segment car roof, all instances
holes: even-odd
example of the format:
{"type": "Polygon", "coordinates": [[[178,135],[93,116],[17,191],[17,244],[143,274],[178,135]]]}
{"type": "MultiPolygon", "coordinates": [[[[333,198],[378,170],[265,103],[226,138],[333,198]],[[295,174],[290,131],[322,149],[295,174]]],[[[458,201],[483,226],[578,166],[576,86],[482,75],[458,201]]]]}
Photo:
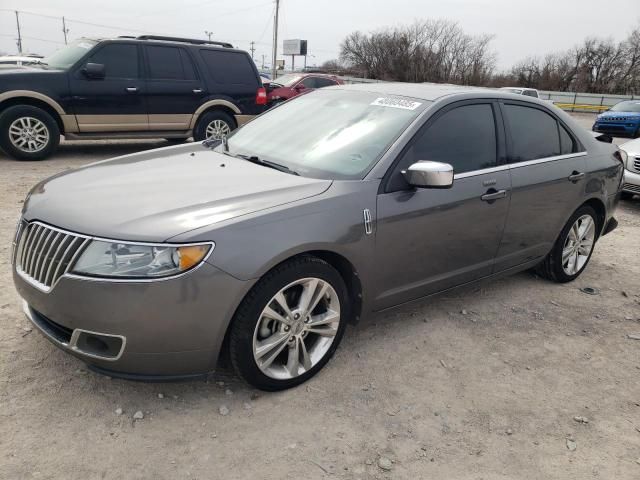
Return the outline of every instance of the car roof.
{"type": "Polygon", "coordinates": [[[141,44],[160,45],[171,45],[223,50],[226,51],[246,53],[246,51],[238,48],[226,46],[224,45],[231,45],[224,42],[209,42],[205,40],[201,41],[203,43],[193,43],[201,40],[195,39],[191,39],[176,37],[165,37],[143,36],[139,37],[129,36],[119,36],[117,37],[83,37],[86,39],[97,43],[104,42],[124,42],[129,43],[133,42],[141,44]]]}
{"type": "MultiPolygon", "coordinates": [[[[368,92],[393,96],[402,96],[429,101],[434,101],[440,98],[447,96],[467,94],[470,97],[477,96],[487,98],[509,98],[513,99],[517,97],[520,102],[524,100],[522,96],[497,89],[493,89],[481,87],[463,86],[449,84],[417,83],[381,82],[377,83],[351,84],[327,87],[326,88],[368,92]]],[[[524,101],[531,101],[528,97],[524,101]]]]}

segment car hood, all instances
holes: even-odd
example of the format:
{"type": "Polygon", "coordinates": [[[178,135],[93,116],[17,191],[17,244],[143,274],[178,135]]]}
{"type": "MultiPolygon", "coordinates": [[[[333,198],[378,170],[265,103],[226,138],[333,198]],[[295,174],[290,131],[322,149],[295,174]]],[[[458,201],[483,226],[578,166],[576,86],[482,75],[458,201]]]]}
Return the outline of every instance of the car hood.
{"type": "Polygon", "coordinates": [[[633,140],[624,143],[620,145],[620,148],[626,152],[630,156],[636,157],[640,157],[640,138],[633,140]]]}
{"type": "Polygon", "coordinates": [[[636,120],[640,119],[640,112],[613,112],[609,111],[607,112],[603,112],[602,114],[598,115],[598,119],[601,120],[613,118],[618,119],[623,119],[636,120]]]}
{"type": "Polygon", "coordinates": [[[331,181],[300,177],[215,152],[197,143],[143,152],[97,163],[59,174],[40,183],[31,191],[25,203],[23,215],[26,220],[39,220],[70,231],[113,239],[144,241],[163,241],[182,233],[320,194],[329,188],[331,181]]]}

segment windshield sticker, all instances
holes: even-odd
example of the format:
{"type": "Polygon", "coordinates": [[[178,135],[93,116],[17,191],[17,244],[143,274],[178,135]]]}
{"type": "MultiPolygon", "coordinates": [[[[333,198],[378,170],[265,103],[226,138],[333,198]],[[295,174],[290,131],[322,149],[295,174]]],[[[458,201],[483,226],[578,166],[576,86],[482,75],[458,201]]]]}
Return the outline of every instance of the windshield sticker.
{"type": "Polygon", "coordinates": [[[77,46],[83,49],[89,49],[93,47],[94,46],[90,43],[81,42],[77,44],[77,46]]]}
{"type": "Polygon", "coordinates": [[[414,110],[419,107],[423,103],[408,100],[404,99],[383,97],[379,97],[369,105],[404,109],[409,110],[414,110]]]}

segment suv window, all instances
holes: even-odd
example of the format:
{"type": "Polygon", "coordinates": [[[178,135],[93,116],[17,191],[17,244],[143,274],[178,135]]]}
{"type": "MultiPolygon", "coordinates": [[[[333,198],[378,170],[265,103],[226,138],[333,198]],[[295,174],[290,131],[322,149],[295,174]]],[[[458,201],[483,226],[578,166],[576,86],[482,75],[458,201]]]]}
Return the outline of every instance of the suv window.
{"type": "Polygon", "coordinates": [[[445,113],[437,119],[425,130],[418,133],[416,139],[403,158],[403,169],[420,160],[427,160],[447,163],[452,165],[455,173],[461,173],[493,167],[497,165],[497,153],[495,123],[492,106],[488,104],[471,104],[455,108],[445,113]],[[460,132],[464,132],[465,140],[460,142],[460,132]]]}
{"type": "Polygon", "coordinates": [[[105,67],[105,78],[125,78],[130,79],[139,77],[138,49],[136,45],[128,44],[108,44],[101,48],[88,59],[86,63],[92,63],[103,64],[105,67]]]}
{"type": "Polygon", "coordinates": [[[183,49],[175,47],[159,46],[146,46],[149,68],[149,75],[151,79],[178,80],[191,80],[195,79],[195,74],[193,65],[188,55],[183,49]]]}
{"type": "Polygon", "coordinates": [[[240,52],[227,52],[214,50],[200,49],[200,52],[210,74],[216,83],[223,84],[232,84],[257,85],[258,81],[257,75],[252,67],[249,56],[240,52]]]}
{"type": "Polygon", "coordinates": [[[557,120],[546,112],[536,108],[505,103],[504,108],[506,120],[509,126],[511,151],[510,156],[512,162],[518,162],[538,159],[560,155],[560,139],[557,120]]]}
{"type": "Polygon", "coordinates": [[[322,78],[318,77],[317,79],[316,77],[316,88],[320,88],[330,86],[336,85],[337,84],[334,80],[326,78],[322,78]]]}

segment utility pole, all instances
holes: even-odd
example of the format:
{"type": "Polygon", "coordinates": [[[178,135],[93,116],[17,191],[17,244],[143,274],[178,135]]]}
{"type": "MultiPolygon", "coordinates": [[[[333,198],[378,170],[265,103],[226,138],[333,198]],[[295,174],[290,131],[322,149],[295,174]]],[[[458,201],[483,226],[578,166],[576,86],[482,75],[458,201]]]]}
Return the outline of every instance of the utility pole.
{"type": "Polygon", "coordinates": [[[252,60],[254,59],[254,54],[255,48],[254,46],[255,42],[253,41],[250,42],[251,47],[250,48],[252,60]]]}
{"type": "Polygon", "coordinates": [[[22,53],[22,41],[20,25],[19,17],[19,13],[16,9],[15,13],[17,25],[17,30],[18,36],[17,43],[18,51],[21,55],[22,53]]]}
{"type": "Polygon", "coordinates": [[[278,31],[278,26],[279,6],[280,0],[275,0],[276,3],[275,8],[273,31],[272,59],[272,78],[274,81],[277,77],[277,53],[278,31]]]}
{"type": "Polygon", "coordinates": [[[64,41],[66,45],[67,43],[67,35],[69,31],[70,30],[66,28],[66,23],[64,15],[62,18],[62,23],[63,27],[62,29],[64,36],[64,41]]]}
{"type": "Polygon", "coordinates": [[[208,36],[208,40],[211,41],[211,37],[213,34],[213,32],[211,31],[205,31],[204,33],[208,36]]]}
{"type": "Polygon", "coordinates": [[[265,67],[265,56],[264,54],[260,55],[262,56],[262,65],[261,67],[264,71],[265,67]]]}

